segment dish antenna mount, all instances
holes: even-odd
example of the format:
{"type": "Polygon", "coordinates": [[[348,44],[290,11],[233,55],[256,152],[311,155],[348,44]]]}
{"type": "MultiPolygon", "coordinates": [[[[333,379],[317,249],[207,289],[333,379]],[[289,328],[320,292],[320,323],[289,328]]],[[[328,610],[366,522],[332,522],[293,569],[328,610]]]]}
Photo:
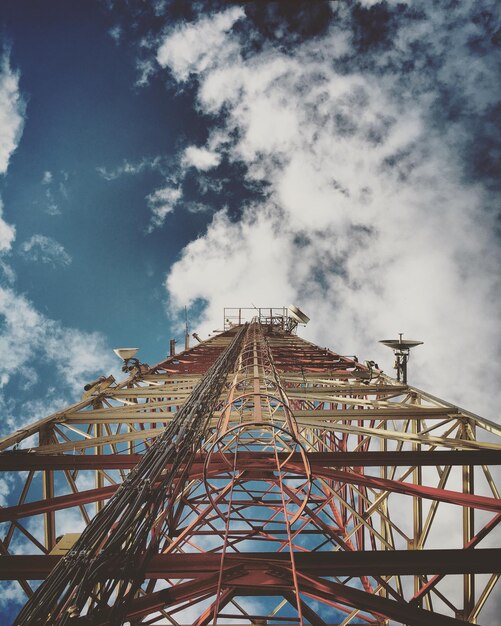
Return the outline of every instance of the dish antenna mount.
{"type": "Polygon", "coordinates": [[[399,333],[399,339],[385,340],[381,340],[380,343],[392,349],[395,356],[395,360],[394,367],[397,372],[397,380],[407,385],[407,365],[409,358],[411,349],[424,343],[421,341],[403,339],[403,333],[399,333]]]}

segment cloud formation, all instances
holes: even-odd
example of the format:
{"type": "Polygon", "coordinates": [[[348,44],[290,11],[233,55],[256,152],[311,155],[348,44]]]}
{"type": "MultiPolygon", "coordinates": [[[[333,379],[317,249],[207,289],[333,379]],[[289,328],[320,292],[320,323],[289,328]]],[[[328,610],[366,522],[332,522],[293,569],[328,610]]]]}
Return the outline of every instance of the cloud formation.
{"type": "Polygon", "coordinates": [[[471,380],[495,383],[486,363],[499,363],[496,319],[499,308],[499,246],[493,235],[490,188],[467,178],[471,123],[487,117],[499,96],[493,57],[474,47],[488,27],[474,20],[476,8],[470,2],[451,11],[418,3],[407,15],[401,7],[397,24],[388,5],[352,9],[340,7],[326,32],[290,47],[267,41],[257,47],[253,27],[237,8],[171,30],[159,45],[157,59],[182,84],[190,78],[197,90],[198,108],[215,119],[206,149],[244,168],[244,183],[263,187],[262,201],[246,204],[238,221],[224,212],[217,212],[205,235],[187,246],[167,277],[166,285],[172,308],[203,301],[206,305],[201,324],[206,333],[221,324],[223,306],[280,305],[294,300],[313,318],[306,334],[315,341],[390,365],[391,358],[376,341],[403,331],[426,343],[416,351],[413,381],[453,400],[492,415],[497,404],[471,385],[471,380]],[[453,102],[443,105],[445,92],[464,108],[452,118],[453,102]],[[369,30],[378,19],[381,25],[375,34],[369,30]],[[188,42],[197,42],[194,50],[188,53],[188,42]]]}
{"type": "MultiPolygon", "coordinates": [[[[15,150],[23,130],[25,105],[19,91],[19,74],[11,69],[8,53],[4,51],[0,61],[0,175],[4,175],[8,167],[11,155],[15,150]]],[[[15,227],[7,222],[2,218],[3,204],[0,198],[0,254],[10,251],[15,237],[15,227]]]]}
{"type": "Polygon", "coordinates": [[[220,164],[221,158],[219,154],[206,148],[201,148],[194,146],[189,146],[184,153],[182,161],[185,167],[193,167],[201,171],[207,171],[216,167],[220,164]]]}
{"type": "Polygon", "coordinates": [[[97,169],[98,174],[107,181],[115,180],[123,175],[135,175],[141,173],[146,170],[153,170],[159,168],[161,161],[160,157],[145,157],[139,161],[134,162],[124,159],[122,164],[114,168],[107,168],[103,166],[99,166],[97,169]]]}
{"type": "Polygon", "coordinates": [[[65,267],[71,264],[72,258],[65,249],[63,245],[52,238],[40,234],[36,234],[22,243],[19,249],[21,256],[30,261],[48,264],[54,267],[60,266],[65,267]]]}
{"type": "Polygon", "coordinates": [[[232,7],[227,10],[209,17],[200,19],[197,23],[176,26],[169,34],[157,51],[157,61],[163,67],[169,67],[178,81],[186,81],[192,73],[196,73],[216,67],[218,63],[231,59],[234,54],[238,52],[238,45],[233,45],[233,41],[226,36],[228,32],[239,19],[243,18],[245,14],[242,7],[232,7]]]}
{"type": "Polygon", "coordinates": [[[15,228],[12,224],[8,224],[2,217],[3,204],[0,198],[0,254],[10,251],[12,247],[12,244],[15,239],[15,228]]]}
{"type": "MultiPolygon", "coordinates": [[[[64,384],[70,386],[72,390],[81,388],[83,377],[112,368],[115,364],[113,359],[104,348],[104,339],[96,333],[84,333],[72,328],[66,328],[60,323],[50,319],[39,312],[27,298],[16,293],[11,289],[0,289],[0,319],[2,323],[0,330],[0,352],[7,356],[0,366],[0,386],[5,386],[14,375],[21,374],[24,368],[32,362],[35,355],[55,365],[64,384]]],[[[26,372],[31,377],[31,370],[26,372]]]]}
{"type": "Polygon", "coordinates": [[[19,73],[11,69],[8,53],[4,51],[3,55],[0,61],[0,174],[5,174],[9,164],[10,157],[16,148],[22,132],[24,123],[24,118],[25,104],[19,90],[19,73]]]}
{"type": "MultiPolygon", "coordinates": [[[[35,363],[51,369],[52,384],[57,378],[58,384],[56,399],[50,389],[45,389],[42,402],[38,401],[37,407],[40,415],[48,412],[48,405],[63,405],[81,391],[84,383],[97,373],[109,372],[117,366],[110,350],[106,345],[104,339],[99,333],[88,333],[72,328],[68,328],[40,313],[27,298],[10,289],[0,288],[0,353],[6,356],[0,364],[0,388],[6,388],[9,383],[16,385],[35,384],[38,379],[37,372],[31,367],[35,363]]],[[[5,397],[0,394],[0,405],[8,412],[2,430],[6,432],[10,429],[19,427],[19,422],[34,417],[33,415],[17,415],[27,407],[17,407],[8,390],[5,397]]]]}
{"type": "Polygon", "coordinates": [[[152,214],[148,232],[150,232],[155,228],[161,226],[164,222],[167,215],[173,211],[177,203],[182,196],[181,189],[167,186],[156,190],[147,196],[147,204],[152,214]]]}
{"type": "Polygon", "coordinates": [[[41,183],[44,188],[45,196],[46,200],[45,211],[49,216],[56,216],[61,214],[60,201],[67,199],[68,193],[66,184],[69,176],[67,172],[63,171],[54,174],[53,172],[46,170],[43,175],[41,183]],[[56,178],[59,180],[58,184],[56,184],[56,178]]]}

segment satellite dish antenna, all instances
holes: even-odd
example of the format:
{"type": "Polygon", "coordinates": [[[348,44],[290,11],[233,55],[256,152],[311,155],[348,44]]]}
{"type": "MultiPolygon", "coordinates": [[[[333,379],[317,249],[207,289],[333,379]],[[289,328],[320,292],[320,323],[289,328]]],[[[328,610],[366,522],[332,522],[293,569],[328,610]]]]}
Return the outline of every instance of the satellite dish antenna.
{"type": "Polygon", "coordinates": [[[121,359],[125,361],[129,360],[135,356],[139,349],[140,348],[116,348],[118,349],[113,349],[113,352],[121,359]]]}
{"type": "Polygon", "coordinates": [[[137,348],[118,348],[113,350],[118,357],[124,361],[124,365],[122,367],[122,372],[131,372],[135,368],[139,368],[140,364],[138,359],[134,358],[139,349],[137,348]]]}
{"type": "Polygon", "coordinates": [[[311,319],[301,311],[297,306],[293,305],[289,305],[288,310],[290,317],[299,324],[303,324],[306,325],[311,319]]]}
{"type": "Polygon", "coordinates": [[[395,355],[395,362],[394,367],[397,372],[397,380],[400,382],[407,383],[407,363],[409,359],[411,349],[424,343],[422,341],[403,339],[403,333],[399,333],[399,338],[397,339],[380,340],[380,343],[392,349],[395,355]]]}

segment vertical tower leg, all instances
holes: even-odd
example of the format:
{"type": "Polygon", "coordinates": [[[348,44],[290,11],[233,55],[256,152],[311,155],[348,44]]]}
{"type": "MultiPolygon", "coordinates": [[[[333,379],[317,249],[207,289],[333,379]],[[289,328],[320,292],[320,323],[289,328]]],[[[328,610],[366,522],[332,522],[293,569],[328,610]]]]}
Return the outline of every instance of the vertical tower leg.
{"type": "MultiPolygon", "coordinates": [[[[44,542],[46,547],[49,552],[53,549],[56,543],[56,534],[55,511],[48,511],[44,513],[44,542]]],[[[54,472],[49,469],[42,472],[42,485],[43,497],[45,500],[54,498],[54,472]]],[[[41,428],[39,438],[40,445],[47,445],[53,442],[54,435],[52,426],[45,425],[41,428]]]]}

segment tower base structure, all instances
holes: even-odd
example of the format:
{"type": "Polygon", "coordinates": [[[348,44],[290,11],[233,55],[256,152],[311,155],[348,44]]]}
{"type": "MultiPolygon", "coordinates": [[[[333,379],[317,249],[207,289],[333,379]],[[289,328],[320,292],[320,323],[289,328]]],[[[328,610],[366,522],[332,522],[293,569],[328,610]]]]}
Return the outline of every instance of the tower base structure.
{"type": "Polygon", "coordinates": [[[436,626],[482,622],[482,610],[488,611],[500,570],[501,552],[493,540],[501,515],[501,503],[492,467],[501,464],[501,431],[498,425],[387,376],[382,371],[308,342],[295,334],[296,326],[266,313],[244,323],[241,313],[225,319],[226,330],[152,367],[137,362],[123,381],[116,383],[112,377],[98,379],[77,403],[5,437],[0,444],[0,471],[16,473],[16,502],[0,510],[3,533],[0,560],[0,578],[17,582],[27,600],[14,623],[19,626],[124,624],[214,625],[320,626],[404,624],[436,626]]]}

